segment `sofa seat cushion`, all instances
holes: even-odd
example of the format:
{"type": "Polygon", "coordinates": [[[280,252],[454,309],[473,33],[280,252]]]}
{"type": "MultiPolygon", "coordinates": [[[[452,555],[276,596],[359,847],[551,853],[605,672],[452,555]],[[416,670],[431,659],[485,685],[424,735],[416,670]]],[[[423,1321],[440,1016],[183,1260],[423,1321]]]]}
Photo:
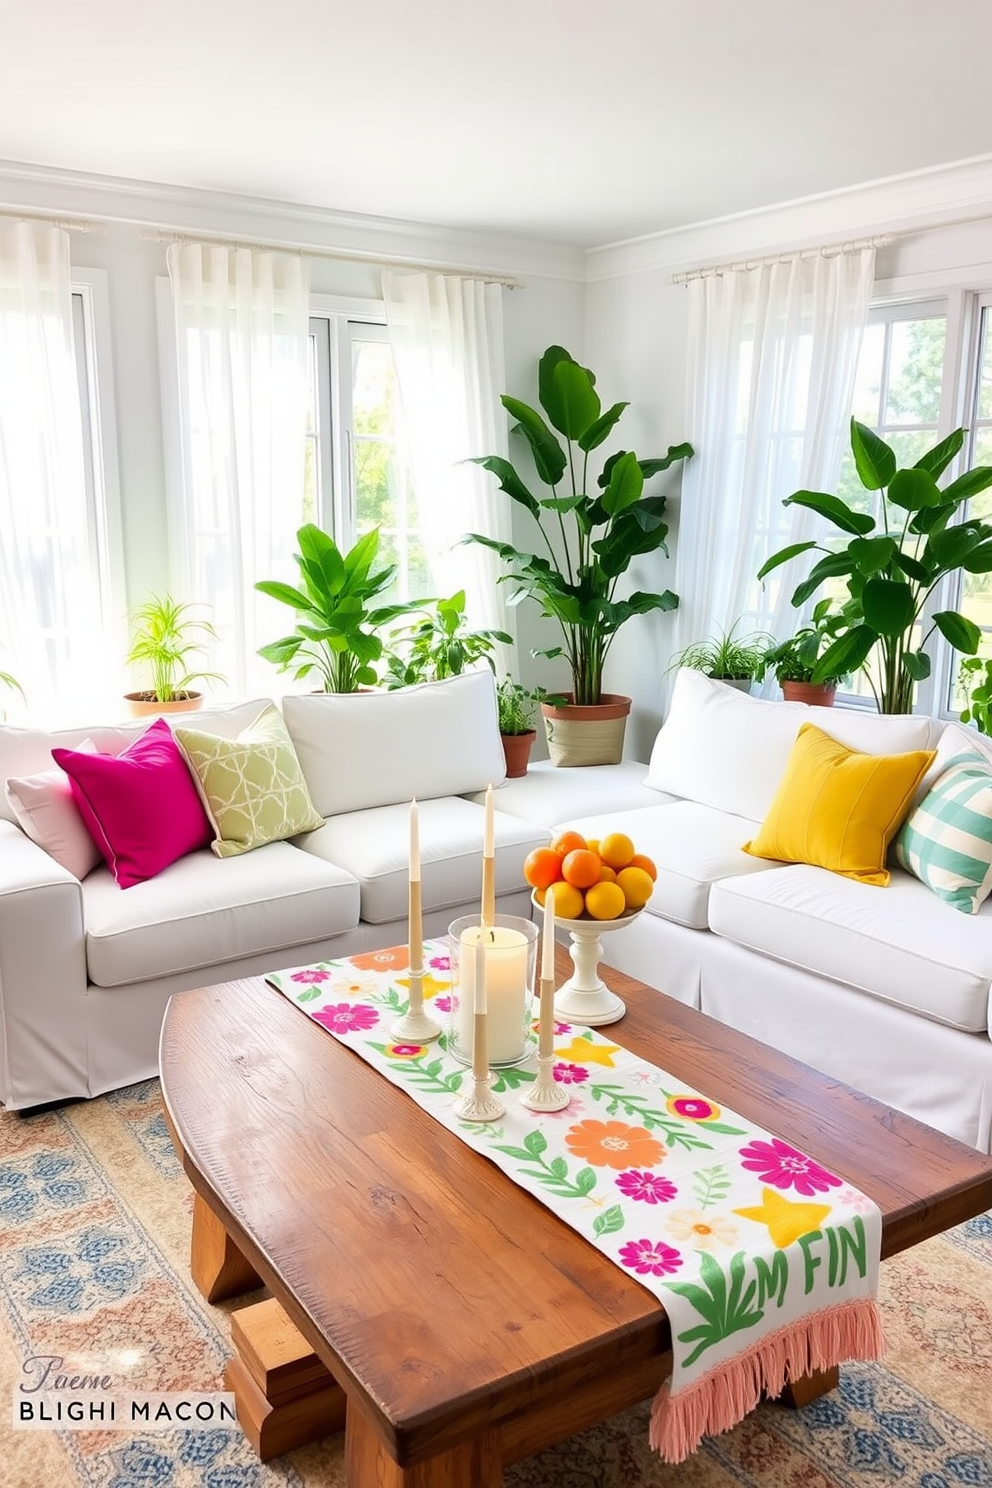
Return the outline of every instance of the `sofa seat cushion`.
{"type": "Polygon", "coordinates": [[[963,916],[943,902],[918,880],[896,867],[886,888],[859,883],[814,866],[779,867],[759,876],[723,880],[710,895],[710,928],[716,933],[760,953],[848,985],[907,1010],[967,1032],[980,1033],[988,1028],[990,981],[992,977],[992,901],[975,916],[963,916]]]}
{"type": "MultiPolygon", "coordinates": [[[[644,785],[648,766],[634,761],[623,761],[614,765],[559,768],[545,760],[532,763],[525,776],[508,780],[494,789],[494,806],[500,812],[548,825],[591,812],[626,811],[677,799],[644,785]]],[[[484,804],[485,790],[467,796],[469,800],[484,804]]]]}
{"type": "Polygon", "coordinates": [[[570,820],[555,827],[555,832],[566,828],[578,830],[586,838],[600,839],[610,831],[620,831],[631,837],[637,852],[652,858],[658,871],[655,887],[646,911],[697,930],[708,927],[708,902],[712,884],[732,874],[752,875],[770,871],[770,864],[744,854],[742,844],[758,825],[695,802],[682,801],[625,812],[610,812],[570,820]]]}
{"type": "MultiPolygon", "coordinates": [[[[352,812],[330,818],[322,828],[298,840],[304,852],[344,866],[361,884],[361,919],[376,925],[406,919],[408,912],[408,883],[409,805],[404,803],[352,812]]],[[[481,897],[484,810],[480,805],[455,797],[419,801],[419,820],[423,913],[461,906],[481,897]]],[[[548,845],[548,829],[494,811],[495,881],[497,895],[525,888],[523,861],[532,849],[548,845]]]]}
{"type": "MultiPolygon", "coordinates": [[[[302,945],[354,928],[359,918],[359,885],[344,869],[314,859],[288,843],[271,843],[247,854],[220,861],[207,848],[180,859],[154,878],[122,893],[105,867],[95,870],[82,882],[89,980],[110,988],[199,968],[216,968],[225,962],[302,945]]],[[[211,970],[209,982],[223,979],[211,970]]]]}

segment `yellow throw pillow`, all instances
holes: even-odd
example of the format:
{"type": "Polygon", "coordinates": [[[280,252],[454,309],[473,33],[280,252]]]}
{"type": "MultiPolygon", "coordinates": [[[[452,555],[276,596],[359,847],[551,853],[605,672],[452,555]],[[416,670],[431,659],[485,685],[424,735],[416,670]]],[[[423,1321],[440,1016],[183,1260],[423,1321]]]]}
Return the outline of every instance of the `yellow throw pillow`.
{"type": "Polygon", "coordinates": [[[744,851],[757,857],[819,866],[865,883],[886,886],[891,878],[885,864],[888,846],[910,808],[916,788],[934,758],[935,751],[917,751],[884,756],[865,754],[848,748],[811,723],[802,724],[783,776],[767,816],[755,838],[742,846],[744,851]]]}

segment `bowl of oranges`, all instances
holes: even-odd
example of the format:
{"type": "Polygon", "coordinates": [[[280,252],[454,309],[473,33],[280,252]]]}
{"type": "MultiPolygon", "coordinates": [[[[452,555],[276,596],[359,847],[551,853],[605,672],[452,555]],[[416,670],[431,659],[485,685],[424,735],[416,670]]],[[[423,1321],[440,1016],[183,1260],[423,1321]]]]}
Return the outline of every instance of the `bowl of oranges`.
{"type": "Polygon", "coordinates": [[[570,924],[598,924],[601,928],[614,927],[629,923],[646,905],[653,891],[658,870],[650,857],[637,851],[632,839],[621,831],[611,831],[600,839],[588,839],[576,831],[564,831],[547,847],[534,849],[524,861],[524,876],[532,891],[533,902],[542,908],[548,895],[553,898],[556,922],[566,927],[570,924]]]}

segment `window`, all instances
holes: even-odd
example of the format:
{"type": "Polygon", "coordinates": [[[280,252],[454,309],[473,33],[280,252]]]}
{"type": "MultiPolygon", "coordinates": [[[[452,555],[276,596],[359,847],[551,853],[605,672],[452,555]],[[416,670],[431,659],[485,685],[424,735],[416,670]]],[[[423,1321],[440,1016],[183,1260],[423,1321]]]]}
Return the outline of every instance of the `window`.
{"type": "MultiPolygon", "coordinates": [[[[863,340],[856,381],[853,416],[877,431],[895,451],[900,465],[909,465],[958,425],[970,430],[962,457],[943,479],[977,465],[992,465],[992,294],[956,291],[939,300],[904,302],[873,307],[863,340]]],[[[929,599],[929,611],[955,607],[984,629],[983,654],[992,656],[992,574],[957,574],[944,581],[929,599]]],[[[958,714],[964,700],[957,683],[959,656],[936,631],[927,645],[933,662],[932,676],[917,689],[917,709],[945,716],[958,714]]],[[[837,491],[852,504],[879,517],[879,498],[861,487],[848,449],[837,491]]],[[[992,493],[989,489],[970,502],[967,514],[992,519],[992,493]]],[[[871,699],[868,682],[860,673],[851,682],[849,696],[871,699]]],[[[847,591],[839,579],[823,590],[841,598],[847,591]]]]}
{"type": "MultiPolygon", "coordinates": [[[[3,550],[2,657],[0,664],[22,683],[32,719],[61,723],[81,719],[99,705],[119,698],[124,643],[116,498],[116,442],[110,402],[105,277],[99,272],[73,270],[67,327],[56,296],[30,309],[13,297],[0,309],[4,407],[0,433],[4,456],[0,482],[0,544],[3,550]]],[[[9,715],[15,716],[11,695],[3,700],[9,715]]]]}
{"type": "Polygon", "coordinates": [[[430,572],[418,524],[410,476],[400,434],[397,388],[387,327],[380,323],[329,310],[310,319],[310,404],[301,520],[314,521],[332,533],[343,550],[371,528],[380,527],[380,560],[397,565],[396,581],[388,597],[411,599],[431,592],[430,572]]]}

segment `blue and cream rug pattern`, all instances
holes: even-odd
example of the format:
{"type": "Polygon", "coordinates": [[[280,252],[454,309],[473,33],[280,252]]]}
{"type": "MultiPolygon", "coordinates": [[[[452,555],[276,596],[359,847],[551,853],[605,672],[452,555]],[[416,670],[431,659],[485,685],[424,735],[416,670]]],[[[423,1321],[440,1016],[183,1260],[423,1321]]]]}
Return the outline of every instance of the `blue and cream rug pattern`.
{"type": "MultiPolygon", "coordinates": [[[[334,1436],[262,1467],[238,1431],[160,1432],[14,1430],[10,1403],[29,1359],[58,1358],[65,1374],[110,1376],[119,1392],[221,1390],[233,1303],[211,1308],[192,1287],[187,1270],[192,1194],[169,1140],[156,1080],[105,1097],[24,1120],[0,1111],[0,1488],[344,1488],[342,1441],[334,1436]]],[[[665,1466],[647,1448],[649,1402],[506,1471],[506,1488],[876,1488],[992,1488],[992,1217],[986,1214],[883,1265],[881,1292],[889,1347],[884,1363],[846,1366],[840,1389],[797,1414],[770,1403],[679,1467],[665,1466]]]]}

